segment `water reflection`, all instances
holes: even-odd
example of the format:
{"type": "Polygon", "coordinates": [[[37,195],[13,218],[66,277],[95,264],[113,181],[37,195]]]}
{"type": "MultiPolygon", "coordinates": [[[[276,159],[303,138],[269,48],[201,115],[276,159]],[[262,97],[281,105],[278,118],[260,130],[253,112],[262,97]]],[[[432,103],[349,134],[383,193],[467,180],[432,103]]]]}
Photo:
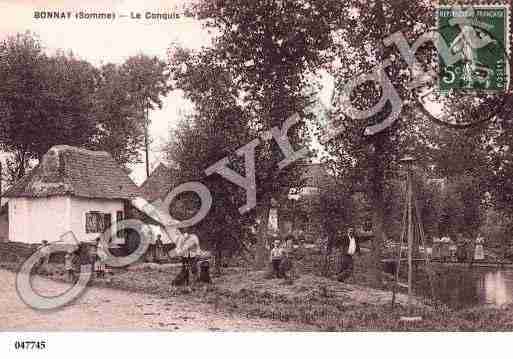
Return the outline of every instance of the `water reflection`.
{"type": "Polygon", "coordinates": [[[432,287],[426,283],[419,288],[422,294],[429,296],[433,295],[439,300],[457,309],[472,306],[488,304],[493,305],[503,305],[513,303],[513,271],[497,270],[489,270],[462,268],[457,268],[451,267],[448,272],[437,274],[433,280],[432,287]]]}
{"type": "Polygon", "coordinates": [[[484,278],[484,289],[485,303],[490,304],[502,305],[512,303],[513,301],[513,274],[511,273],[507,274],[501,271],[498,271],[493,273],[491,272],[485,273],[484,278]]]}

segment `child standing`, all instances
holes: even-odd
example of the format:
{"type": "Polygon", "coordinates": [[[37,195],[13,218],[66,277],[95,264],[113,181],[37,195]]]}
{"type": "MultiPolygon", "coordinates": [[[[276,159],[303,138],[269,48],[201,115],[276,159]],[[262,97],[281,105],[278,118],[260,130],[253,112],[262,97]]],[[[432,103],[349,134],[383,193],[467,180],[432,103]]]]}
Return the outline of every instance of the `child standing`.
{"type": "Polygon", "coordinates": [[[283,250],[280,244],[280,240],[275,240],[274,243],[273,247],[271,251],[271,262],[273,271],[273,275],[277,277],[278,278],[282,278],[281,267],[280,269],[283,254],[283,250]]]}
{"type": "Polygon", "coordinates": [[[96,272],[97,278],[103,278],[105,275],[105,271],[106,267],[104,263],[99,255],[99,252],[102,251],[101,243],[100,242],[100,238],[96,239],[95,251],[94,266],[94,271],[96,272]]]}
{"type": "Polygon", "coordinates": [[[72,283],[76,283],[77,279],[75,271],[75,264],[74,266],[76,260],[74,252],[70,250],[66,253],[65,258],[65,270],[67,274],[68,280],[72,282],[72,283]]]}
{"type": "Polygon", "coordinates": [[[94,274],[96,270],[97,252],[97,243],[95,239],[95,243],[92,244],[89,249],[89,258],[91,266],[93,272],[94,274]]]}

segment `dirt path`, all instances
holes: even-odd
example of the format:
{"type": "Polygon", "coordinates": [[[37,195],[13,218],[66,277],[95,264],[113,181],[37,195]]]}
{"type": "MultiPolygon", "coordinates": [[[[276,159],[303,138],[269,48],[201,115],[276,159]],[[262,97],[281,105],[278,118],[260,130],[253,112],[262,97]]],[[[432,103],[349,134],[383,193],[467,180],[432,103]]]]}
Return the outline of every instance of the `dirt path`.
{"type": "MultiPolygon", "coordinates": [[[[276,321],[239,317],[224,313],[217,312],[212,306],[201,304],[197,305],[176,297],[165,299],[155,296],[101,288],[89,288],[82,297],[72,304],[60,310],[47,313],[35,311],[25,305],[17,295],[15,287],[15,274],[4,270],[0,270],[0,287],[2,291],[0,298],[0,331],[20,330],[27,331],[52,330],[57,331],[80,330],[148,330],[179,331],[295,331],[303,329],[290,324],[276,321]]],[[[67,288],[67,284],[53,281],[43,278],[37,278],[37,290],[44,289],[45,293],[57,293],[62,292],[67,288]]]]}

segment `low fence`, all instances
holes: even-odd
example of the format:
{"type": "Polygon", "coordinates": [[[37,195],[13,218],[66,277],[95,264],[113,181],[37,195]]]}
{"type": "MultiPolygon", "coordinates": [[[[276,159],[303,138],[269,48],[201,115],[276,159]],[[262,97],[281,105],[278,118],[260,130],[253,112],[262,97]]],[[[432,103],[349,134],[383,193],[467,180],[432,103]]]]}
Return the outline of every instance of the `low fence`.
{"type": "MultiPolygon", "coordinates": [[[[6,241],[8,242],[0,242],[0,262],[12,262],[19,263],[23,262],[31,256],[37,251],[41,244],[30,244],[18,242],[6,241]]],[[[50,259],[50,263],[64,263],[65,252],[60,252],[51,254],[50,259]]]]}
{"type": "Polygon", "coordinates": [[[39,246],[38,244],[30,244],[15,242],[0,242],[0,262],[16,262],[18,263],[23,261],[30,257],[32,254],[36,252],[39,246]]]}
{"type": "MultiPolygon", "coordinates": [[[[8,242],[0,242],[0,263],[22,263],[37,251],[41,244],[30,244],[18,242],[6,241],[8,242]]],[[[64,264],[65,252],[58,252],[56,253],[52,253],[50,257],[50,263],[59,263],[64,264]]],[[[111,255],[118,257],[122,257],[127,255],[126,250],[123,246],[118,248],[110,248],[111,255]]]]}

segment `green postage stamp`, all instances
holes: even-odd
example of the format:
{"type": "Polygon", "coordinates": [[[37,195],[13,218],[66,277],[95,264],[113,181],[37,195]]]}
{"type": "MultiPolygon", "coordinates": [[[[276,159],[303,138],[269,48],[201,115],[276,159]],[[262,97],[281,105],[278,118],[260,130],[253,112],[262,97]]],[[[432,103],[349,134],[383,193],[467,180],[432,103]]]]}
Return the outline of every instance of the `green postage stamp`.
{"type": "Polygon", "coordinates": [[[441,47],[449,51],[449,56],[439,56],[439,88],[441,92],[447,92],[451,90],[477,90],[495,92],[504,92],[508,90],[510,79],[509,60],[510,30],[509,7],[505,5],[473,5],[468,7],[462,6],[439,6],[436,11],[438,32],[441,37],[440,41],[444,41],[446,45],[441,47]]]}

